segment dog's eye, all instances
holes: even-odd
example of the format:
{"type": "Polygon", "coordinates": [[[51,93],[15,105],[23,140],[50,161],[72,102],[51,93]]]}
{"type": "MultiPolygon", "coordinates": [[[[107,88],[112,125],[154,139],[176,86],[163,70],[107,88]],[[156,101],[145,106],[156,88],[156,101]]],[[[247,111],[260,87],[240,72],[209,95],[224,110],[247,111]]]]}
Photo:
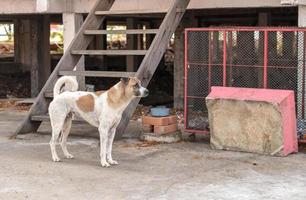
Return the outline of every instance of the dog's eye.
{"type": "Polygon", "coordinates": [[[139,88],[139,85],[137,84],[133,86],[135,90],[136,89],[139,88]]]}

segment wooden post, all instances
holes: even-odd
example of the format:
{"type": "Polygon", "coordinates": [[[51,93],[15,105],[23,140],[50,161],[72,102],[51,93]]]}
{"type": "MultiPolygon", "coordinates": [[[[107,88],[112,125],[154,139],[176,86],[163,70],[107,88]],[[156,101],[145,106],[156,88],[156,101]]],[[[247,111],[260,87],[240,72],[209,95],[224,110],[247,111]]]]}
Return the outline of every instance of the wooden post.
{"type": "Polygon", "coordinates": [[[32,16],[27,19],[17,20],[15,22],[18,26],[15,31],[16,39],[15,49],[17,50],[17,54],[15,56],[15,62],[20,63],[20,67],[23,72],[30,71],[31,75],[31,97],[36,97],[44,85],[49,76],[51,72],[50,65],[50,41],[49,43],[50,30],[49,26],[50,26],[49,16],[32,16]]]}
{"type": "MultiPolygon", "coordinates": [[[[34,20],[30,20],[30,38],[29,45],[33,48],[29,48],[31,49],[30,57],[31,69],[31,95],[32,97],[36,97],[38,95],[39,91],[39,76],[38,72],[39,64],[38,56],[39,50],[38,51],[39,35],[39,30],[40,32],[38,20],[32,19],[34,20]]],[[[29,51],[29,49],[26,50],[29,51]]]]}
{"type": "MultiPolygon", "coordinates": [[[[82,14],[70,13],[63,13],[64,34],[64,52],[66,52],[71,42],[80,28],[83,23],[83,16],[82,14]]],[[[76,70],[79,71],[84,71],[85,69],[85,59],[83,55],[76,66],[76,70]]],[[[83,76],[78,76],[77,78],[79,85],[79,90],[85,90],[85,77],[83,76]]]]}
{"type": "Polygon", "coordinates": [[[42,15],[38,23],[39,29],[38,45],[37,49],[39,50],[38,54],[39,68],[38,72],[39,80],[38,82],[39,86],[38,86],[40,91],[41,90],[48,79],[51,73],[51,66],[50,45],[50,16],[46,15],[42,15]]]}
{"type": "MultiPolygon", "coordinates": [[[[135,56],[126,56],[126,69],[128,72],[132,72],[136,70],[134,69],[139,66],[135,66],[136,64],[135,60],[136,62],[135,56]]],[[[137,37],[136,39],[135,35],[127,34],[127,49],[135,50],[137,47],[137,37]]],[[[135,29],[136,27],[135,20],[132,18],[127,18],[126,22],[127,26],[127,29],[135,29]]]]}
{"type": "Polygon", "coordinates": [[[19,52],[16,58],[17,61],[20,62],[20,67],[22,72],[30,71],[31,69],[31,56],[30,51],[28,49],[32,48],[30,41],[30,20],[28,19],[21,19],[19,22],[19,26],[17,30],[19,31],[18,34],[19,34],[18,41],[15,45],[19,45],[15,47],[17,48],[19,52]]]}
{"type": "MultiPolygon", "coordinates": [[[[95,49],[107,50],[107,35],[96,35],[95,38],[95,49]]],[[[95,57],[98,63],[99,69],[99,70],[106,71],[108,70],[107,64],[106,66],[107,60],[106,62],[107,57],[103,55],[100,55],[95,57]]],[[[102,30],[106,30],[107,28],[107,22],[108,21],[104,20],[100,28],[102,30]]]]}
{"type": "Polygon", "coordinates": [[[14,25],[14,62],[16,63],[20,63],[20,44],[19,46],[20,42],[20,27],[21,25],[20,20],[16,19],[13,21],[14,25]]]}

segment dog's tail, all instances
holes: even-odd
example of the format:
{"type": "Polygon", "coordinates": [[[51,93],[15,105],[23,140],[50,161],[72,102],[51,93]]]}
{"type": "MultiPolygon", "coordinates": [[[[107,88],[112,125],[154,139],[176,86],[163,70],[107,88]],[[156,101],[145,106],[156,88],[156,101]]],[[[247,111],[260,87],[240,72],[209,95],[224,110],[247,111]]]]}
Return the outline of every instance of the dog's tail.
{"type": "Polygon", "coordinates": [[[63,77],[59,78],[55,84],[53,91],[54,97],[55,97],[61,93],[61,92],[65,91],[69,91],[73,92],[78,90],[78,83],[76,79],[76,77],[72,76],[61,76],[63,77]]]}

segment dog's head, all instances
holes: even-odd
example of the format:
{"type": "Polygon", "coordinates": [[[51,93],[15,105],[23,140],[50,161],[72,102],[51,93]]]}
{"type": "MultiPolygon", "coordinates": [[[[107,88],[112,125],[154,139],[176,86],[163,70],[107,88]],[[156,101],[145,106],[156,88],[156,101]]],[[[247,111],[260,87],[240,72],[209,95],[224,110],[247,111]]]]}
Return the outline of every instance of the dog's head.
{"type": "Polygon", "coordinates": [[[149,90],[144,87],[141,85],[141,81],[136,77],[130,77],[128,78],[121,78],[121,82],[125,85],[125,93],[129,95],[129,96],[138,97],[145,97],[149,95],[149,90]]]}

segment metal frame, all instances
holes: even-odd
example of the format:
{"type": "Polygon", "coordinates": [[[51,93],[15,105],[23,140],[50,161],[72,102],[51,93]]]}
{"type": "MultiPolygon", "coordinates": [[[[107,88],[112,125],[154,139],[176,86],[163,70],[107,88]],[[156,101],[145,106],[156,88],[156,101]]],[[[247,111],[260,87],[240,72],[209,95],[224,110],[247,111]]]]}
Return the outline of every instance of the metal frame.
{"type": "MultiPolygon", "coordinates": [[[[254,67],[258,67],[263,68],[263,81],[262,88],[268,88],[268,68],[283,68],[290,69],[293,67],[283,66],[273,66],[268,64],[269,58],[269,49],[268,33],[277,31],[280,32],[304,32],[303,60],[303,66],[302,68],[303,72],[302,76],[303,84],[306,81],[305,74],[306,40],[306,28],[288,27],[213,27],[211,28],[189,28],[185,29],[185,48],[184,65],[185,69],[184,82],[185,83],[184,90],[184,107],[185,127],[185,131],[195,133],[209,134],[210,131],[189,129],[187,126],[188,116],[188,98],[201,98],[203,97],[188,96],[188,69],[190,64],[205,65],[208,67],[208,81],[209,89],[211,86],[211,38],[210,36],[213,31],[223,32],[223,63],[213,64],[215,66],[223,66],[223,86],[227,86],[227,68],[232,66],[232,64],[227,63],[228,54],[227,49],[227,33],[231,33],[234,31],[248,31],[253,32],[258,31],[264,33],[263,60],[263,65],[254,65],[254,67]],[[208,53],[208,64],[200,63],[188,63],[188,33],[191,32],[200,32],[198,31],[208,32],[209,36],[208,45],[209,50],[208,53]]],[[[302,115],[305,119],[304,107],[305,95],[305,84],[302,85],[302,115]]],[[[245,67],[249,67],[246,65],[234,65],[236,66],[245,67]]],[[[230,36],[231,40],[230,41],[232,44],[232,37],[230,36]]],[[[205,98],[202,99],[205,100],[205,98]]]]}

